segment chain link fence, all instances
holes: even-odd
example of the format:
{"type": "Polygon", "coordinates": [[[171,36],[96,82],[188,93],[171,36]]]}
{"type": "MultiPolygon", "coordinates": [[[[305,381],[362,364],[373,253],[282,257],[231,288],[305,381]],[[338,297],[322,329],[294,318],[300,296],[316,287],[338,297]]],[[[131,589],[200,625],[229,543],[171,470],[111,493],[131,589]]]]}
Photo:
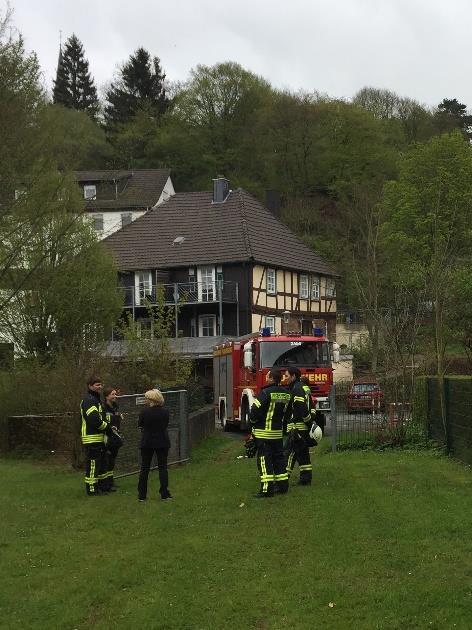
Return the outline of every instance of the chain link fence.
{"type": "MultiPolygon", "coordinates": [[[[330,395],[331,403],[331,413],[327,419],[326,435],[331,435],[333,450],[376,447],[401,445],[418,433],[419,428],[412,422],[412,403],[396,400],[391,388],[384,388],[380,385],[373,389],[367,382],[361,383],[354,381],[342,381],[333,385],[330,395]]],[[[424,427],[421,431],[424,435],[424,427]]]]}

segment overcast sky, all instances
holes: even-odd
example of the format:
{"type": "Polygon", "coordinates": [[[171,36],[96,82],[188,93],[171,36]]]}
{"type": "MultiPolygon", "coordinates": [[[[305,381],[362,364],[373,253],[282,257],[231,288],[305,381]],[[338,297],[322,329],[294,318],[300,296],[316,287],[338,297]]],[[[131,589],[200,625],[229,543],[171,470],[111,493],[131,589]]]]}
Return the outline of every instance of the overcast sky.
{"type": "MultiPolygon", "coordinates": [[[[365,85],[386,88],[429,105],[436,105],[444,98],[456,98],[472,109],[471,51],[472,1],[466,0],[157,0],[11,0],[15,25],[23,34],[27,48],[37,52],[48,87],[55,75],[60,29],[65,40],[73,31],[83,43],[98,89],[112,79],[115,69],[140,45],[159,57],[169,80],[186,80],[191,67],[231,60],[266,78],[276,87],[319,91],[334,97],[350,98],[365,85]]],[[[6,6],[5,0],[0,0],[2,14],[6,6]]]]}

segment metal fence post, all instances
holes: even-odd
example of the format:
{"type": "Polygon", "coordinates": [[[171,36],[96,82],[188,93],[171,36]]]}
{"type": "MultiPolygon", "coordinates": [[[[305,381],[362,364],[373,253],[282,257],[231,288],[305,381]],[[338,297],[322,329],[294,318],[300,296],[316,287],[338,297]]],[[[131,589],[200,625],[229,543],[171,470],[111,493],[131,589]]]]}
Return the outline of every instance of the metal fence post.
{"type": "Polygon", "coordinates": [[[333,383],[330,393],[331,418],[332,440],[332,452],[336,452],[337,444],[337,421],[336,398],[336,384],[333,383]]]}
{"type": "Polygon", "coordinates": [[[183,459],[187,458],[189,455],[188,451],[189,449],[188,445],[189,439],[188,413],[187,406],[187,390],[183,390],[179,392],[179,416],[180,454],[180,458],[183,459]]]}

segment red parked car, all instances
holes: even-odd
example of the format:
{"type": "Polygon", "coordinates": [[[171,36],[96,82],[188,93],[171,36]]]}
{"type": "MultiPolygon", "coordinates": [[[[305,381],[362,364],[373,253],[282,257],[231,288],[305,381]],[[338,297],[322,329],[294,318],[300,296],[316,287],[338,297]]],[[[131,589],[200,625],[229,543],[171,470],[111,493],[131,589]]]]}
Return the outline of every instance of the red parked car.
{"type": "Polygon", "coordinates": [[[377,411],[382,411],[384,408],[384,392],[382,391],[378,382],[375,378],[369,378],[357,379],[353,381],[347,397],[347,405],[348,413],[352,413],[358,410],[377,411]]]}

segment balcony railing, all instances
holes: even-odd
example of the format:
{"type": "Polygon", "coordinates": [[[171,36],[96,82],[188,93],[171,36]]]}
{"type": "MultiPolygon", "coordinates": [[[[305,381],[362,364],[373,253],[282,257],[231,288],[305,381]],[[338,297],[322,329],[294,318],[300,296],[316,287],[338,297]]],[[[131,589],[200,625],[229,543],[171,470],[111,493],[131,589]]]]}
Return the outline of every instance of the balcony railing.
{"type": "Polygon", "coordinates": [[[120,287],[123,297],[125,307],[132,308],[161,303],[168,305],[177,305],[208,303],[238,303],[238,283],[234,281],[216,281],[210,282],[195,282],[149,285],[143,284],[138,287],[120,287]]]}

